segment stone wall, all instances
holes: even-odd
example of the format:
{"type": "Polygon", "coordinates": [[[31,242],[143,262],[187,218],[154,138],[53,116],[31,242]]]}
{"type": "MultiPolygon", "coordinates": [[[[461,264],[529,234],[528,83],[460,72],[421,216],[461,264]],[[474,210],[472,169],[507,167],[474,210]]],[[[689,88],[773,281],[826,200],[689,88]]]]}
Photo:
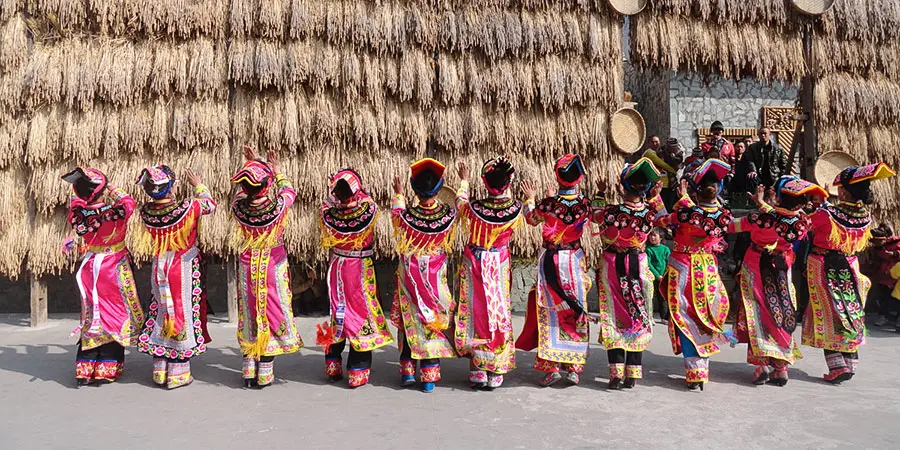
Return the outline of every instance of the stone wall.
{"type": "Polygon", "coordinates": [[[719,77],[712,77],[705,79],[695,74],[681,73],[671,73],[669,84],[669,111],[670,135],[675,136],[689,149],[695,147],[697,140],[696,129],[709,127],[714,120],[720,120],[726,128],[757,128],[761,123],[761,111],[764,106],[793,106],[798,96],[797,86],[776,82],[766,84],[753,79],[745,79],[737,82],[719,77]]]}

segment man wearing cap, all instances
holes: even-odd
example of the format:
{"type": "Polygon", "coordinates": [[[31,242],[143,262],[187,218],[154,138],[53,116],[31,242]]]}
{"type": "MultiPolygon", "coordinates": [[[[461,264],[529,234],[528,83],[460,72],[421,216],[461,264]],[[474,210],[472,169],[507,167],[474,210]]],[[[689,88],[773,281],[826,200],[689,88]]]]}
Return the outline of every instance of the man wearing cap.
{"type": "Polygon", "coordinates": [[[396,176],[393,185],[395,195],[392,205],[392,220],[397,240],[396,252],[400,255],[397,273],[397,286],[391,310],[391,320],[398,329],[398,344],[400,351],[401,386],[414,386],[418,361],[421,371],[421,389],[427,393],[432,392],[440,378],[440,358],[457,356],[444,331],[448,328],[453,300],[447,280],[448,256],[452,245],[457,213],[455,208],[440,201],[437,196],[443,186],[445,166],[434,159],[426,158],[412,164],[410,183],[419,203],[408,208],[403,193],[403,184],[396,176]]]}
{"type": "Polygon", "coordinates": [[[745,175],[747,190],[753,190],[756,184],[761,184],[767,188],[772,187],[787,170],[787,159],[780,146],[771,140],[771,133],[768,128],[764,127],[758,131],[759,140],[749,146],[741,161],[741,166],[737,172],[745,175]]]}

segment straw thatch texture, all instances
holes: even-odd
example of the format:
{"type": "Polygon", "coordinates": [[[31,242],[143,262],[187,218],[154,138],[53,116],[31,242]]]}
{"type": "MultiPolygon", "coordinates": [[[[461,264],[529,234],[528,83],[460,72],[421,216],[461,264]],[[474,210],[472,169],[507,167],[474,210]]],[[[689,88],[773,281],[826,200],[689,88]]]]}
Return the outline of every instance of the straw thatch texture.
{"type": "MultiPolygon", "coordinates": [[[[900,2],[884,0],[838,0],[832,10],[815,23],[814,57],[816,62],[813,72],[817,79],[815,105],[820,153],[835,150],[848,151],[862,163],[883,161],[897,169],[900,165],[900,65],[900,2]]],[[[891,222],[895,227],[900,225],[900,181],[893,179],[872,184],[876,199],[874,213],[877,220],[891,222]]]]}
{"type": "MultiPolygon", "coordinates": [[[[619,106],[622,90],[621,17],[610,12],[604,0],[515,0],[443,1],[407,0],[163,0],[152,2],[133,0],[0,0],[0,186],[27,186],[27,195],[0,201],[0,211],[34,211],[0,220],[3,249],[0,253],[0,273],[14,276],[22,265],[38,275],[72,270],[73,258],[61,254],[58,247],[67,233],[64,210],[71,189],[58,178],[75,164],[97,167],[141,202],[145,196],[133,183],[141,168],[166,162],[181,176],[187,167],[197,170],[219,204],[216,214],[201,221],[200,243],[204,251],[223,256],[235,253],[235,226],[230,217],[231,175],[240,164],[243,144],[279,152],[284,173],[293,181],[299,196],[284,237],[291,255],[320,262],[325,256],[318,243],[318,207],[327,195],[327,175],[344,166],[355,167],[382,208],[374,242],[380,256],[391,256],[394,247],[389,210],[392,178],[407,178],[409,163],[432,152],[448,165],[448,185],[458,186],[455,165],[465,160],[472,169],[476,195],[484,195],[476,174],[484,160],[499,154],[511,155],[522,178],[536,179],[543,189],[554,185],[551,161],[566,152],[582,153],[594,177],[614,178],[622,160],[609,146],[606,136],[609,114],[619,106]]],[[[534,256],[540,239],[536,229],[528,229],[513,241],[515,255],[534,256]]],[[[176,194],[188,195],[183,183],[176,194]]]]}
{"type": "Polygon", "coordinates": [[[701,0],[651,0],[647,8],[633,18],[631,29],[631,60],[639,69],[667,69],[719,74],[727,78],[753,77],[763,80],[798,81],[805,73],[798,13],[793,11],[787,0],[722,0],[713,2],[701,0]]]}

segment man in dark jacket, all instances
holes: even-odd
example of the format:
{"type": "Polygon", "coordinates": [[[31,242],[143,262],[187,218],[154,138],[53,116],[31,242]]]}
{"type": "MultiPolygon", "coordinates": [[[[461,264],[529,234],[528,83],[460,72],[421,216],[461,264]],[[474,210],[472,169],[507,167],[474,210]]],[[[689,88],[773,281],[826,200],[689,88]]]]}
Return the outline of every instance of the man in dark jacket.
{"type": "Polygon", "coordinates": [[[750,145],[740,162],[742,167],[737,171],[738,175],[745,175],[746,183],[743,187],[748,191],[752,192],[759,183],[768,188],[772,187],[782,175],[786,173],[787,165],[787,159],[781,148],[771,140],[771,131],[764,127],[759,129],[759,141],[750,145]]]}

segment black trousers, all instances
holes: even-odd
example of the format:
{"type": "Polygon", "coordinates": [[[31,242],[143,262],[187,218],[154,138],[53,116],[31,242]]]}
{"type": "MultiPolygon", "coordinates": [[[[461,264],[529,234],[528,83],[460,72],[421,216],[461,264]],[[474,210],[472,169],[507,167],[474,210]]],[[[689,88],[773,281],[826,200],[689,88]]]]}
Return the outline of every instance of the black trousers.
{"type": "Polygon", "coordinates": [[[623,349],[612,349],[607,351],[609,364],[625,364],[628,366],[640,366],[642,363],[642,356],[643,352],[627,352],[623,349]]]}
{"type": "Polygon", "coordinates": [[[80,338],[79,341],[76,359],[82,361],[91,361],[93,362],[108,361],[124,362],[125,354],[125,348],[117,342],[112,342],[87,350],[82,350],[80,338]]]}
{"type": "MultiPolygon", "coordinates": [[[[372,359],[372,351],[356,351],[351,344],[347,364],[347,370],[362,369],[367,369],[371,367],[372,359]]],[[[331,344],[328,351],[325,356],[326,360],[330,359],[340,361],[342,358],[342,353],[347,345],[347,340],[345,339],[340,342],[331,344]]]]}
{"type": "MultiPolygon", "coordinates": [[[[408,342],[403,342],[403,347],[400,354],[400,360],[410,360],[412,359],[410,346],[409,346],[408,342]]],[[[440,359],[431,358],[433,359],[423,359],[419,361],[422,366],[427,366],[439,364],[440,359]]]]}

